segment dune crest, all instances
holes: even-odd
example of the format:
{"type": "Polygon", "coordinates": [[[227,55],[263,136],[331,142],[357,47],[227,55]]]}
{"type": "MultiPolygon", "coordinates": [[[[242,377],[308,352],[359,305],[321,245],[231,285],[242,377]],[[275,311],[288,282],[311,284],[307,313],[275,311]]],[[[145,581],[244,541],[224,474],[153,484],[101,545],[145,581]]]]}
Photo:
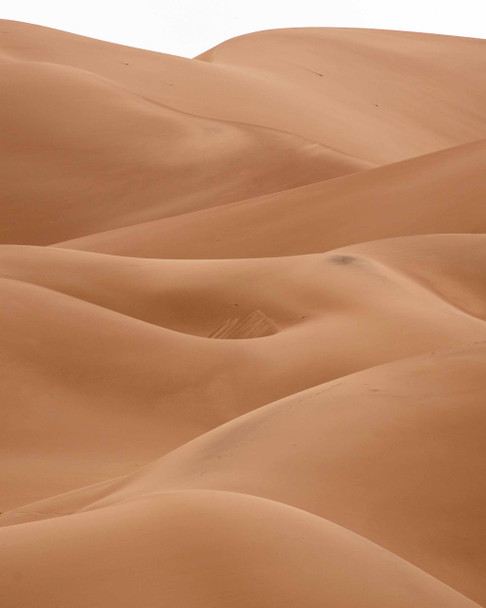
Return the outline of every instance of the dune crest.
{"type": "Polygon", "coordinates": [[[0,370],[3,416],[0,431],[0,592],[4,608],[214,607],[478,608],[486,606],[485,432],[486,374],[486,41],[406,32],[320,28],[264,31],[229,40],[192,60],[120,46],[33,25],[2,20],[0,35],[1,137],[0,252],[0,370]]]}

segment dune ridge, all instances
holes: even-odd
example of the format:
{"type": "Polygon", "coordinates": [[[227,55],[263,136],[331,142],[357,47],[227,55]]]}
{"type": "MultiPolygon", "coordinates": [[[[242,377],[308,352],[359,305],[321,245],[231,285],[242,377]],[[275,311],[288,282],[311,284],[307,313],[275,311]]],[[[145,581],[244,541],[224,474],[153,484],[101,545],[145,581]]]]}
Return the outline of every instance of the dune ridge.
{"type": "Polygon", "coordinates": [[[2,188],[0,214],[0,371],[4,420],[0,430],[0,592],[5,608],[173,606],[177,608],[269,606],[351,608],[470,608],[486,606],[485,374],[486,368],[486,124],[486,41],[406,32],[318,28],[265,31],[234,38],[192,59],[133,49],[33,25],[2,20],[0,30],[2,188]]]}
{"type": "Polygon", "coordinates": [[[312,184],[272,195],[222,206],[216,213],[211,209],[164,220],[136,225],[123,229],[85,236],[75,240],[60,243],[54,246],[121,255],[148,257],[193,258],[262,257],[316,253],[356,243],[391,237],[438,233],[483,233],[486,220],[486,211],[483,203],[486,192],[484,169],[486,142],[483,140],[364,172],[359,175],[312,184]],[[370,223],[369,216],[378,218],[370,223]],[[245,238],[250,232],[252,239],[245,238]],[[352,216],[353,222],[346,221],[352,216]]]}

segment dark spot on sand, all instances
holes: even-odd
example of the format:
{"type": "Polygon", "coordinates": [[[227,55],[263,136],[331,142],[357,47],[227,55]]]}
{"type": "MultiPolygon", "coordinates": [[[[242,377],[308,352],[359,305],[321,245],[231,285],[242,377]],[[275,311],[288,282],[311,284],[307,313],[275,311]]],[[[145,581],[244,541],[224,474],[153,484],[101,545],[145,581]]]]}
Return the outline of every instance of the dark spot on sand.
{"type": "Polygon", "coordinates": [[[330,261],[335,264],[341,265],[345,265],[353,263],[357,261],[357,258],[353,256],[345,255],[333,255],[331,256],[330,257],[330,261]]]}
{"type": "Polygon", "coordinates": [[[321,73],[317,71],[311,69],[304,66],[300,66],[303,70],[307,71],[320,77],[324,77],[324,74],[321,73]]]}

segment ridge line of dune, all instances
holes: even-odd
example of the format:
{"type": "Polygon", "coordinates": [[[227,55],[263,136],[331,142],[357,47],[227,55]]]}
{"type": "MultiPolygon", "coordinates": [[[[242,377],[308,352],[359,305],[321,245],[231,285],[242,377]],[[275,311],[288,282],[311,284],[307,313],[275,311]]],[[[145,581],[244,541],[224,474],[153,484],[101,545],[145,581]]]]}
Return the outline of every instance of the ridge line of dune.
{"type": "MultiPolygon", "coordinates": [[[[468,317],[473,318],[486,323],[486,319],[474,313],[457,303],[452,301],[449,297],[430,282],[423,278],[415,275],[410,271],[401,268],[393,264],[373,256],[373,254],[362,254],[363,259],[369,259],[381,264],[399,276],[409,281],[433,295],[447,305],[468,317]]],[[[353,245],[331,250],[327,253],[345,251],[353,250],[353,245]]],[[[374,240],[356,244],[358,246],[388,240],[387,238],[374,241],[374,240]]],[[[427,235],[407,235],[399,238],[413,238],[416,236],[429,236],[427,235]]],[[[448,234],[459,234],[457,233],[445,233],[448,234]]],[[[434,235],[440,234],[438,233],[431,233],[434,235]]],[[[468,234],[475,234],[473,233],[465,233],[468,234]]]]}
{"type": "MultiPolygon", "coordinates": [[[[317,394],[328,392],[341,385],[342,381],[361,375],[373,370],[392,368],[405,362],[421,359],[425,357],[460,354],[466,352],[469,347],[486,344],[486,339],[467,342],[447,347],[403,357],[399,359],[388,361],[350,372],[324,382],[313,385],[284,396],[254,408],[235,417],[187,441],[167,452],[152,462],[148,463],[136,471],[65,492],[6,511],[0,515],[0,525],[3,517],[15,513],[32,513],[49,517],[52,512],[48,511],[33,511],[29,506],[47,504],[56,499],[72,497],[78,494],[84,494],[85,490],[105,487],[109,490],[116,489],[124,486],[127,480],[143,475],[144,471],[149,470],[154,462],[162,462],[188,446],[199,442],[204,438],[220,432],[224,427],[229,427],[238,423],[246,418],[250,419],[266,410],[278,409],[284,402],[300,397],[304,399],[315,394],[316,389],[322,389],[317,394]]],[[[57,515],[61,517],[73,515],[90,510],[92,506],[99,502],[97,497],[92,503],[89,502],[71,511],[65,511],[57,515]]],[[[300,509],[317,517],[322,517],[317,514],[284,502],[273,500],[290,507],[300,509]]],[[[92,510],[107,508],[112,505],[101,505],[92,510]]],[[[249,494],[262,499],[267,499],[263,496],[249,494]]],[[[21,525],[16,523],[6,525],[21,525]]],[[[333,521],[334,525],[341,525],[333,521]]],[[[228,490],[216,490],[220,491],[234,491],[228,490]]],[[[175,489],[169,491],[179,491],[175,489]]]]}
{"type": "MultiPolygon", "coordinates": [[[[216,63],[212,56],[204,57],[204,55],[210,54],[217,49],[234,41],[244,38],[248,38],[266,33],[286,31],[298,32],[310,29],[322,29],[318,26],[307,26],[287,27],[283,26],[276,28],[267,28],[233,36],[219,43],[191,58],[193,60],[201,61],[207,63],[216,63]]],[[[444,34],[424,31],[420,32],[412,30],[391,29],[383,28],[361,27],[325,26],[325,30],[344,31],[353,31],[358,30],[372,32],[403,34],[418,34],[429,37],[450,38],[466,38],[472,40],[484,42],[484,38],[469,36],[465,36],[450,34],[444,34]]],[[[228,65],[222,63],[218,65],[228,65]]]]}
{"type": "Polygon", "coordinates": [[[0,276],[0,283],[7,282],[17,283],[30,286],[32,288],[57,294],[60,298],[64,298],[78,302],[89,307],[93,307],[114,315],[120,317],[130,320],[137,324],[139,323],[151,328],[161,333],[168,332],[175,335],[185,336],[189,339],[193,339],[200,342],[206,341],[210,338],[180,331],[167,327],[121,312],[86,299],[69,294],[63,291],[41,285],[37,283],[19,279],[0,276]]]}
{"type": "MultiPolygon", "coordinates": [[[[280,508],[287,509],[291,512],[299,513],[336,528],[344,531],[352,537],[358,538],[365,542],[378,548],[385,553],[393,556],[402,562],[407,564],[415,570],[445,586],[452,590],[462,597],[470,601],[472,605],[481,608],[479,604],[454,587],[403,557],[380,544],[353,530],[328,518],[289,503],[259,495],[234,490],[197,488],[183,488],[181,489],[170,489],[144,493],[128,499],[122,503],[100,507],[89,511],[80,510],[69,513],[50,513],[56,518],[67,518],[106,509],[110,509],[121,504],[125,506],[135,505],[139,502],[148,500],[152,498],[160,498],[167,495],[191,494],[224,495],[229,494],[248,498],[260,502],[272,504],[280,508]]],[[[46,519],[10,524],[14,526],[31,526],[42,525],[46,519]]],[[[14,512],[36,515],[46,515],[41,512],[29,511],[22,508],[14,512]]]]}
{"type": "MultiPolygon", "coordinates": [[[[115,228],[87,234],[77,237],[49,244],[48,247],[67,248],[62,245],[75,244],[89,238],[105,235],[119,233],[130,230],[132,228],[162,224],[168,220],[173,220],[177,218],[193,218],[209,216],[214,208],[224,210],[234,208],[243,208],[248,204],[265,204],[267,200],[288,193],[301,193],[304,198],[307,191],[311,191],[321,185],[328,187],[335,184],[343,184],[347,180],[352,183],[360,176],[379,173],[392,169],[409,165],[413,166],[421,159],[436,159],[451,152],[486,142],[486,138],[480,138],[469,142],[463,143],[401,160],[356,171],[351,173],[301,185],[266,194],[226,203],[213,207],[194,210],[171,216],[131,224],[127,226],[115,228]]],[[[379,239],[372,238],[331,248],[326,250],[311,253],[323,253],[336,249],[368,242],[401,236],[420,235],[424,233],[415,233],[408,235],[396,235],[386,236],[379,239]]],[[[288,257],[285,255],[257,256],[261,257],[288,257]]],[[[256,259],[251,257],[226,258],[229,259],[256,259]]],[[[124,257],[139,257],[115,253],[124,257]]],[[[166,258],[170,260],[179,258],[166,258]]]]}
{"type": "MultiPolygon", "coordinates": [[[[100,80],[121,91],[127,92],[136,97],[156,106],[171,110],[183,115],[204,119],[231,125],[252,127],[266,131],[292,136],[305,142],[315,144],[324,150],[328,150],[337,154],[343,157],[356,160],[368,166],[356,171],[372,169],[387,165],[381,165],[352,153],[344,151],[309,137],[295,133],[291,131],[280,128],[265,125],[254,122],[220,118],[215,116],[184,110],[142,94],[128,87],[113,79],[93,71],[77,67],[67,63],[61,63],[45,61],[38,61],[19,59],[9,56],[10,61],[18,63],[37,65],[44,65],[61,66],[77,72],[87,74],[100,80]]],[[[253,79],[259,81],[258,77],[252,76],[253,79]]],[[[237,70],[230,67],[229,70],[237,70]]]]}
{"type": "MultiPolygon", "coordinates": [[[[474,313],[455,302],[453,302],[440,290],[432,285],[429,281],[413,275],[412,272],[398,268],[392,265],[387,265],[387,267],[397,272],[397,274],[407,278],[417,285],[422,287],[442,301],[464,315],[486,323],[486,319],[474,313]]],[[[340,251],[338,249],[333,251],[340,251]]],[[[369,257],[373,259],[371,255],[369,257]]]]}
{"type": "Polygon", "coordinates": [[[306,142],[314,144],[325,150],[331,151],[344,157],[357,160],[369,166],[369,167],[357,170],[357,172],[387,165],[379,165],[369,160],[348,152],[336,148],[305,136],[279,128],[266,126],[256,123],[245,121],[241,121],[218,118],[197,113],[180,110],[170,105],[152,99],[146,96],[139,94],[135,94],[139,97],[149,102],[162,107],[168,108],[186,115],[195,117],[208,119],[227,124],[252,127],[293,136],[306,142]]]}
{"type": "MultiPolygon", "coordinates": [[[[379,548],[386,553],[394,556],[420,572],[444,585],[472,603],[475,607],[482,608],[477,602],[446,582],[428,572],[407,559],[365,536],[347,527],[321,515],[282,501],[254,494],[232,490],[209,489],[201,488],[195,489],[188,488],[184,489],[172,489],[145,494],[141,494],[120,504],[126,505],[149,498],[167,494],[192,493],[196,492],[230,494],[246,497],[269,503],[274,504],[293,511],[308,515],[346,532],[353,536],[361,539],[379,548]]],[[[78,515],[89,511],[77,511],[70,515],[78,515]]],[[[111,506],[104,506],[99,509],[109,509],[111,506]]],[[[28,522],[24,525],[40,523],[35,522],[28,522]]]]}
{"type": "Polygon", "coordinates": [[[486,105],[486,39],[365,28],[279,28],[235,36],[190,59],[116,44],[47,27],[0,19],[0,108],[5,129],[0,250],[0,396],[5,405],[0,435],[0,583],[7,608],[172,606],[182,608],[206,606],[308,608],[486,608],[484,569],[486,538],[484,426],[486,422],[486,105]]]}
{"type": "MultiPolygon", "coordinates": [[[[147,513],[143,508],[152,505],[163,509],[164,505],[174,503],[186,508],[190,514],[192,503],[197,514],[201,503],[194,498],[205,498],[201,505],[208,505],[208,499],[216,497],[216,512],[220,511],[218,503],[234,507],[228,511],[238,513],[238,505],[258,507],[258,510],[250,511],[244,509],[243,513],[250,515],[250,523],[256,517],[263,517],[264,521],[268,521],[268,515],[285,515],[285,522],[290,517],[291,522],[297,517],[296,524],[308,522],[312,524],[313,533],[324,532],[323,541],[330,540],[330,547],[338,550],[339,562],[337,573],[342,578],[346,567],[343,561],[343,552],[351,558],[356,549],[358,565],[364,565],[368,556],[372,564],[385,566],[385,572],[403,574],[393,578],[400,584],[401,589],[417,588],[419,597],[424,596],[434,601],[434,606],[439,606],[441,599],[446,602],[449,607],[456,606],[456,602],[471,608],[478,608],[479,605],[461,592],[398,555],[382,547],[376,543],[324,518],[316,518],[301,509],[290,507],[277,501],[265,499],[242,493],[208,491],[204,490],[193,490],[187,492],[181,491],[167,493],[164,501],[156,499],[161,497],[146,497],[140,500],[139,508],[143,515],[147,513]],[[424,582],[433,585],[432,589],[424,594],[424,582]],[[404,574],[403,568],[407,569],[404,574]]],[[[114,530],[115,534],[123,530],[119,526],[130,522],[122,518],[120,523],[115,516],[120,513],[133,513],[129,505],[113,507],[113,512],[93,514],[78,514],[74,521],[41,522],[25,529],[5,530],[6,540],[24,539],[24,545],[29,532],[36,532],[41,534],[56,532],[59,527],[65,532],[66,525],[70,523],[76,531],[76,526],[81,526],[81,530],[85,532],[85,521],[88,526],[100,518],[104,521],[111,515],[115,524],[114,530]]],[[[372,587],[375,596],[380,597],[379,577],[375,576],[369,583],[372,587]]],[[[333,552],[324,562],[332,577],[333,552]]],[[[367,590],[368,582],[361,574],[357,584],[367,590]]],[[[304,533],[304,542],[308,540],[309,529],[305,526],[301,529],[304,533]]],[[[158,516],[156,511],[148,511],[149,521],[154,517],[158,516]]],[[[54,546],[59,545],[59,534],[54,534],[54,546]]],[[[101,549],[110,537],[106,538],[102,536],[101,549]]],[[[393,587],[387,591],[393,599],[393,587]]],[[[356,599],[350,606],[360,605],[356,599]]],[[[79,538],[74,537],[75,543],[79,544],[79,538]]],[[[409,605],[405,602],[400,602],[400,606],[409,605]]],[[[373,568],[371,564],[369,572],[373,574],[373,568]]],[[[379,605],[387,606],[386,600],[379,605]]],[[[222,525],[229,524],[219,519],[222,525]]],[[[319,605],[312,602],[312,606],[319,605]]],[[[209,520],[211,524],[215,520],[209,520]]],[[[325,541],[324,547],[328,546],[325,541]]]]}
{"type": "MultiPolygon", "coordinates": [[[[1,257],[0,260],[0,280],[10,280],[43,288],[81,301],[147,324],[172,332],[204,339],[213,339],[218,338],[220,333],[225,336],[233,333],[232,329],[235,324],[241,330],[241,323],[252,320],[256,314],[260,320],[265,317],[269,330],[272,326],[272,333],[255,337],[269,337],[278,330],[273,320],[257,308],[243,316],[236,314],[225,319],[219,326],[212,329],[208,335],[199,335],[182,331],[160,324],[152,322],[135,314],[130,314],[92,300],[81,295],[73,295],[61,287],[48,286],[41,282],[37,282],[27,278],[19,278],[15,276],[4,276],[1,269],[1,257]]],[[[450,299],[447,295],[425,279],[415,275],[410,271],[370,253],[358,254],[364,260],[368,260],[382,266],[398,277],[410,284],[416,285],[423,293],[427,293],[451,308],[468,317],[484,322],[486,319],[474,313],[450,299]]],[[[314,254],[299,254],[274,258],[242,258],[223,260],[199,260],[201,264],[211,266],[212,261],[216,266],[220,262],[235,262],[239,265],[250,260],[254,263],[260,260],[288,259],[293,260],[309,256],[322,257],[343,252],[354,253],[353,245],[314,254]]],[[[112,258],[120,257],[105,253],[65,249],[76,257],[99,258],[107,257],[112,258]]],[[[184,266],[188,266],[194,260],[178,259],[159,260],[170,265],[180,263],[184,266]]],[[[151,258],[138,258],[127,255],[126,260],[139,261],[143,264],[144,260],[153,263],[159,261],[151,258]]],[[[371,241],[360,243],[356,247],[374,243],[385,242],[390,239],[380,239],[376,241],[371,241]]],[[[6,245],[9,248],[24,247],[26,246],[6,245]]],[[[403,239],[414,238],[414,235],[397,238],[403,239]]],[[[432,235],[437,237],[437,232],[432,235]]],[[[256,306],[260,305],[256,301],[256,306]]]]}

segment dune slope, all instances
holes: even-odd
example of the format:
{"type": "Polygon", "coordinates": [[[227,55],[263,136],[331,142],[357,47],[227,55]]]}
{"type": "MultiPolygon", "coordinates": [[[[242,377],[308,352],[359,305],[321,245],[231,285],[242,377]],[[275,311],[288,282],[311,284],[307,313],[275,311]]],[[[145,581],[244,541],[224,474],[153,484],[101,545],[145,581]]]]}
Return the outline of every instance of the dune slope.
{"type": "Polygon", "coordinates": [[[116,605],[129,607],[142,602],[144,606],[158,606],[162,603],[183,608],[205,606],[264,607],[276,602],[281,606],[304,605],[317,608],[324,602],[329,606],[403,608],[411,605],[450,608],[473,608],[477,605],[406,562],[358,536],[322,519],[278,503],[233,493],[196,491],[164,494],[143,498],[129,505],[30,525],[16,526],[4,530],[0,552],[4,599],[9,605],[38,606],[39,595],[52,607],[68,603],[75,607],[116,605]],[[52,585],[51,574],[54,570],[59,577],[67,575],[63,583],[52,585]],[[50,547],[49,556],[43,555],[42,548],[48,542],[50,547]],[[354,580],[352,587],[346,583],[351,572],[354,580]]]}
{"type": "MultiPolygon", "coordinates": [[[[7,490],[2,497],[4,509],[128,471],[239,415],[278,398],[367,367],[427,351],[486,338],[486,324],[466,310],[481,300],[481,288],[470,279],[465,281],[464,292],[470,295],[465,308],[396,269],[367,257],[331,252],[325,255],[272,259],[193,262],[131,259],[49,248],[6,246],[0,251],[2,358],[4,369],[3,394],[10,407],[2,431],[2,445],[12,464],[1,473],[7,490]],[[72,467],[77,481],[68,476],[72,467]]],[[[476,270],[484,275],[486,241],[473,235],[476,270]]],[[[444,238],[437,241],[435,251],[442,249],[444,238]]],[[[466,270],[471,260],[462,253],[466,270]]]]}
{"type": "Polygon", "coordinates": [[[318,183],[218,208],[88,236],[59,244],[63,247],[121,255],[149,257],[191,258],[262,257],[316,253],[355,243],[395,236],[435,233],[483,233],[486,229],[486,178],[484,170],[486,158],[485,140],[401,162],[351,176],[318,183]]]}
{"type": "Polygon", "coordinates": [[[6,159],[1,168],[2,198],[0,221],[2,243],[47,244],[67,238],[174,215],[284,189],[370,167],[369,163],[354,160],[311,141],[272,130],[205,119],[179,112],[139,95],[107,79],[80,69],[46,62],[9,61],[0,63],[0,85],[4,91],[0,105],[0,121],[2,132],[1,153],[6,159]],[[40,222],[45,228],[41,231],[37,230],[40,222]],[[205,164],[198,163],[204,154],[205,164]]]}
{"type": "Polygon", "coordinates": [[[135,498],[161,492],[189,490],[222,490],[264,497],[300,508],[335,522],[383,546],[483,604],[486,598],[483,573],[485,532],[484,510],[478,508],[485,500],[482,478],[486,464],[483,446],[486,350],[484,341],[466,347],[424,355],[363,371],[308,390],[257,410],[226,424],[174,451],[140,472],[101,488],[88,488],[20,509],[5,516],[7,524],[34,520],[59,514],[105,509],[117,504],[130,504],[135,498]]]}
{"type": "Polygon", "coordinates": [[[49,63],[77,68],[106,78],[143,97],[181,111],[207,118],[257,125],[296,135],[369,162],[384,164],[486,137],[484,97],[486,86],[481,76],[486,66],[484,40],[401,32],[324,28],[291,29],[259,32],[230,40],[193,60],[129,48],[22,23],[2,21],[2,55],[16,60],[49,63]]]}
{"type": "Polygon", "coordinates": [[[485,433],[486,429],[486,176],[486,41],[416,33],[322,28],[265,31],[231,39],[192,60],[130,48],[28,24],[0,21],[0,181],[0,391],[3,415],[0,430],[0,594],[5,608],[173,606],[177,608],[298,606],[342,608],[476,608],[486,605],[485,433]]]}

